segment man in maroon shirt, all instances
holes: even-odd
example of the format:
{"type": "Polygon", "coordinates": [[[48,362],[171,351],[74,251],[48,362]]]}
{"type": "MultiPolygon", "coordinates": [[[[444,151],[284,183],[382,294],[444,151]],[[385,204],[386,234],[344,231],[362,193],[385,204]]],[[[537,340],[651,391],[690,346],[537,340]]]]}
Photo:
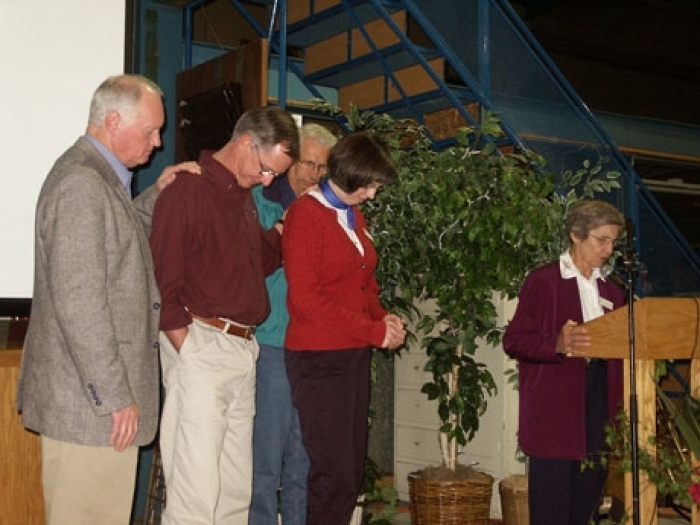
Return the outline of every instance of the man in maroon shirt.
{"type": "Polygon", "coordinates": [[[252,109],[241,116],[228,143],[217,152],[205,151],[200,155],[201,176],[180,176],[158,199],[154,212],[151,240],[157,282],[162,296],[160,327],[161,359],[166,395],[160,431],[160,444],[168,497],[162,525],[207,524],[247,525],[252,475],[252,433],[254,412],[255,366],[259,349],[254,334],[256,325],[266,319],[270,309],[264,279],[281,265],[281,223],[266,231],[260,225],[250,189],[257,184],[269,185],[275,177],[288,169],[299,153],[298,130],[292,117],[279,107],[252,109]]]}

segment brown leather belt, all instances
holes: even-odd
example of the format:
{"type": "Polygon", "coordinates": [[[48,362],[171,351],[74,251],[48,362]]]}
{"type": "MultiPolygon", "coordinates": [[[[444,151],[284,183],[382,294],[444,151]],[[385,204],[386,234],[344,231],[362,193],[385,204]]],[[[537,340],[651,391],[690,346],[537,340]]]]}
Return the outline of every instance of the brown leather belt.
{"type": "Polygon", "coordinates": [[[253,326],[249,327],[241,326],[231,323],[217,317],[204,318],[193,314],[190,311],[190,315],[195,319],[218,329],[228,334],[243,338],[247,340],[252,340],[255,334],[255,327],[253,326]]]}

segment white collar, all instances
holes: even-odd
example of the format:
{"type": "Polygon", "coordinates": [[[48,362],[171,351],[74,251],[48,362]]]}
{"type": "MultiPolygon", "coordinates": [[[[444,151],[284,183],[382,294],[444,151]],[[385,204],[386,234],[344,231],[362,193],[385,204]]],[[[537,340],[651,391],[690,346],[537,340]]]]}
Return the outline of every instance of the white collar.
{"type": "Polygon", "coordinates": [[[591,278],[587,279],[583,276],[574,263],[569,250],[562,254],[559,259],[560,273],[562,279],[569,279],[579,277],[585,280],[594,281],[599,278],[602,278],[599,268],[593,268],[591,278]]]}

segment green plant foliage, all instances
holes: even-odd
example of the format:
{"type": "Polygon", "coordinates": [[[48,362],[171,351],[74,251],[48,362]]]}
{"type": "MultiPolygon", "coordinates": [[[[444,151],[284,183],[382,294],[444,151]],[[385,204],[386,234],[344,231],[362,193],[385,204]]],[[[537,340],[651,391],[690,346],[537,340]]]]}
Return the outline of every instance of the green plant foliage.
{"type": "Polygon", "coordinates": [[[397,504],[398,502],[398,495],[393,485],[388,485],[378,486],[378,482],[381,477],[378,466],[368,455],[365,460],[365,472],[361,488],[361,492],[365,497],[363,505],[374,502],[382,502],[383,506],[380,510],[371,512],[366,512],[362,523],[377,525],[391,525],[391,520],[398,512],[397,504]]]}
{"type": "Polygon", "coordinates": [[[691,452],[696,458],[700,458],[700,404],[698,400],[688,395],[683,399],[682,406],[680,410],[673,404],[657,383],[657,393],[659,398],[664,405],[666,409],[671,415],[673,421],[691,452]]]}
{"type": "MultiPolygon", "coordinates": [[[[694,471],[688,454],[684,451],[677,448],[667,440],[657,439],[657,435],[651,435],[647,443],[639,443],[637,449],[637,459],[639,471],[646,474],[650,482],[656,486],[659,495],[663,498],[670,498],[678,504],[687,505],[694,504],[688,490],[694,482],[694,471]]],[[[589,458],[582,463],[582,469],[588,468],[596,461],[600,461],[604,465],[610,464],[610,457],[618,460],[618,472],[632,472],[631,435],[629,417],[625,411],[621,411],[616,417],[614,424],[607,426],[605,430],[609,452],[597,457],[589,458]]]]}
{"type": "Polygon", "coordinates": [[[400,120],[351,107],[346,117],[349,128],[377,134],[388,146],[399,172],[399,182],[379,192],[375,200],[367,202],[362,206],[379,255],[378,280],[382,289],[382,300],[392,311],[413,317],[418,332],[425,335],[423,343],[428,359],[426,370],[432,373],[433,380],[422,386],[422,393],[437,401],[442,432],[462,446],[471,440],[479,427],[479,421],[487,407],[487,398],[496,394],[496,383],[486,366],[472,359],[479,340],[498,345],[503,328],[497,325],[497,312],[492,300],[495,293],[513,299],[528,271],[557,257],[564,249],[563,219],[569,206],[586,193],[575,190],[578,185],[591,194],[617,187],[616,174],[601,175],[597,167],[586,164],[577,172],[563,174],[557,187],[554,175],[547,172],[544,159],[532,152],[503,153],[490,141],[484,145],[480,139],[486,134],[498,138],[502,133],[498,117],[487,112],[483,115],[480,130],[463,127],[456,136],[456,145],[437,151],[423,128],[411,120],[400,120]],[[416,300],[435,305],[435,312],[416,309],[416,300]]]}

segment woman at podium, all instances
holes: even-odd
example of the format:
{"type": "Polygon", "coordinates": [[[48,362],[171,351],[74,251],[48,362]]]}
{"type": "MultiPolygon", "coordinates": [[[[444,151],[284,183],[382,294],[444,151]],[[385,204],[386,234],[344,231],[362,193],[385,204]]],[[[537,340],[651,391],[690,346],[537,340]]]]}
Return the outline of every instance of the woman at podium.
{"type": "Polygon", "coordinates": [[[519,361],[519,445],[529,460],[528,469],[530,522],[536,525],[587,525],[596,521],[607,472],[601,465],[581,471],[581,463],[584,458],[592,458],[605,449],[604,426],[620,409],[622,398],[622,362],[585,358],[585,349],[590,340],[584,328],[577,325],[603,315],[624,304],[626,296],[621,289],[601,275],[600,269],[610,258],[624,224],[624,217],[617,208],[601,200],[582,200],[573,205],[565,220],[565,232],[570,247],[555,261],[534,270],[527,276],[520,292],[517,309],[504,334],[503,345],[505,352],[519,361]]]}

